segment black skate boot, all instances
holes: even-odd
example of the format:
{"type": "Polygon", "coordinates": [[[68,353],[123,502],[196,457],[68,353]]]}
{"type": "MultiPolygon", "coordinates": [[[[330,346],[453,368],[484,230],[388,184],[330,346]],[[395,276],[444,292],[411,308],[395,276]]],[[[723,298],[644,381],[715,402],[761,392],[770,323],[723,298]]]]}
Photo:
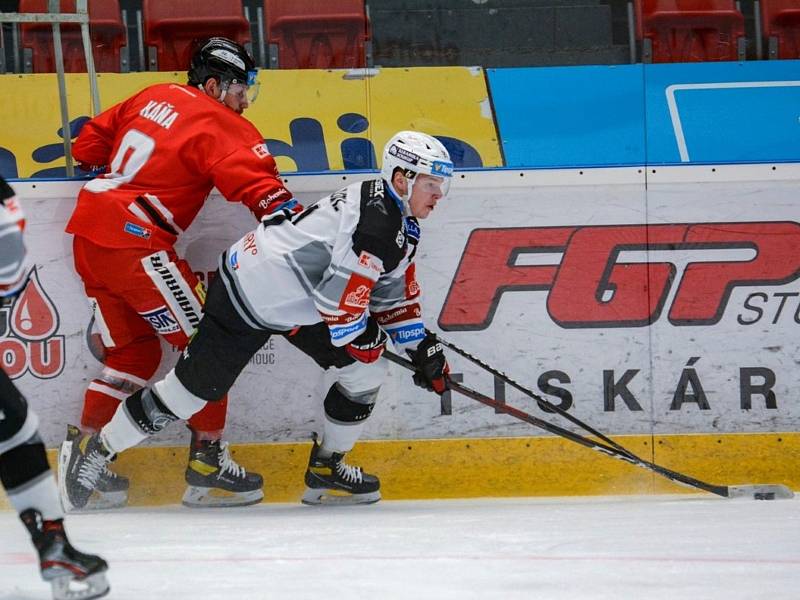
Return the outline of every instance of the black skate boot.
{"type": "Polygon", "coordinates": [[[195,508],[206,507],[223,507],[244,506],[259,503],[264,497],[262,489],[263,479],[261,475],[247,471],[235,462],[230,454],[227,443],[220,440],[197,440],[193,431],[189,461],[185,474],[185,479],[188,486],[181,502],[186,506],[195,508]]]}
{"type": "Polygon", "coordinates": [[[70,442],[69,450],[59,461],[59,486],[61,493],[63,507],[67,511],[72,511],[85,509],[90,498],[101,484],[101,480],[114,455],[102,442],[99,434],[80,434],[70,442]]]}
{"type": "Polygon", "coordinates": [[[312,505],[336,505],[367,504],[374,503],[380,500],[380,482],[377,476],[364,473],[360,467],[348,465],[344,461],[344,454],[334,452],[329,458],[322,458],[318,456],[320,448],[315,437],[313,443],[308,468],[305,475],[305,481],[307,488],[302,498],[302,503],[312,505]]]}
{"type": "MultiPolygon", "coordinates": [[[[106,466],[101,473],[95,490],[91,495],[86,504],[81,510],[99,510],[119,508],[126,506],[128,499],[129,482],[128,478],[119,475],[111,470],[106,466]]],[[[73,425],[67,425],[67,438],[62,444],[59,450],[58,460],[59,468],[59,489],[63,504],[67,507],[64,500],[67,496],[66,492],[67,480],[67,469],[73,450],[75,441],[81,437],[82,433],[80,429],[73,425]]],[[[78,511],[73,506],[72,511],[78,511]]]]}
{"type": "Polygon", "coordinates": [[[32,508],[21,513],[20,517],[28,530],[38,553],[42,578],[51,583],[54,600],[89,600],[105,596],[110,590],[105,574],[109,566],[101,557],[80,552],[71,545],[64,530],[63,520],[45,521],[40,513],[32,508]]]}

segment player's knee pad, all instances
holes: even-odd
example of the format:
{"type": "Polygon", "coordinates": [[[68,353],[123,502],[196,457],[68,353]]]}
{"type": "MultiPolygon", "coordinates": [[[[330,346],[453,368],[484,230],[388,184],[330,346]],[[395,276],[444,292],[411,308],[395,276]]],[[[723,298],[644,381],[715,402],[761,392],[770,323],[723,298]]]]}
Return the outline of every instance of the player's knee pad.
{"type": "Polygon", "coordinates": [[[125,400],[125,409],[136,424],[145,434],[152,435],[159,432],[172,422],[180,418],[166,406],[158,395],[148,388],[137,391],[125,400]]]}
{"type": "Polygon", "coordinates": [[[333,421],[341,423],[353,423],[365,420],[369,417],[374,406],[374,401],[377,391],[373,394],[364,394],[353,397],[349,397],[339,384],[333,384],[329,390],[324,401],[324,407],[326,416],[333,421]]]}
{"type": "Polygon", "coordinates": [[[380,388],[384,381],[387,371],[387,361],[382,358],[372,363],[357,362],[336,370],[336,379],[339,386],[347,397],[360,402],[369,403],[375,403],[380,388]]]}
{"type": "Polygon", "coordinates": [[[43,443],[37,432],[31,438],[0,455],[0,480],[7,491],[11,491],[35,479],[50,469],[43,443]]]}

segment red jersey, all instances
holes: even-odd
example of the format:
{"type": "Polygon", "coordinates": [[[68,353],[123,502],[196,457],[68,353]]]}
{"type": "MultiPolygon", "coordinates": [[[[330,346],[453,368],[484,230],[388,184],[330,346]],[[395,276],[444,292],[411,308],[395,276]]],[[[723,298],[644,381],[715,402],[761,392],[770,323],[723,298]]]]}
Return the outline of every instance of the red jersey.
{"type": "Polygon", "coordinates": [[[242,202],[259,218],[292,196],[282,183],[274,159],[269,153],[262,136],[250,122],[226,106],[193,87],[169,83],[153,85],[99,115],[85,124],[73,148],[73,156],[83,164],[108,165],[109,172],[87,183],[80,192],[75,210],[66,228],[66,232],[86,238],[103,247],[168,249],[191,223],[215,186],[227,200],[242,202]]]}

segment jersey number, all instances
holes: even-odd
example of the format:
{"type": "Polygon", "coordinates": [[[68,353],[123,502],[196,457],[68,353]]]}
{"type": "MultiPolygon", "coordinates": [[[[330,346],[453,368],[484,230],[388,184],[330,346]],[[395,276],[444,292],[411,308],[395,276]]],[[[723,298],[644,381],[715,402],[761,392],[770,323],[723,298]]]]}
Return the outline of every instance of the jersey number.
{"type": "Polygon", "coordinates": [[[155,139],[135,129],[131,129],[125,134],[111,163],[111,172],[103,177],[91,181],[85,186],[88,190],[98,192],[113,189],[132,180],[145,164],[155,149],[155,139]]]}

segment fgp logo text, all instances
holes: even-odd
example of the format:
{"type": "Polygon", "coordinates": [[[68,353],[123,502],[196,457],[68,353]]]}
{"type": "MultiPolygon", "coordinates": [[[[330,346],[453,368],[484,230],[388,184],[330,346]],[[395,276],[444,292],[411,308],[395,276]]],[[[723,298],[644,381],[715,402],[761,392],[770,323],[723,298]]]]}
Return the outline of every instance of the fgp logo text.
{"type": "Polygon", "coordinates": [[[669,322],[676,326],[711,325],[721,320],[733,289],[738,286],[786,284],[800,277],[800,224],[793,222],[760,222],[587,226],[481,229],[472,231],[438,320],[442,330],[481,330],[489,327],[503,293],[514,291],[547,290],[547,311],[553,322],[564,328],[635,327],[647,326],[659,319],[672,292],[672,298],[667,315],[669,322]],[[684,265],[681,273],[675,256],[689,253],[693,257],[684,265]],[[645,258],[634,259],[637,252],[645,258]]]}

